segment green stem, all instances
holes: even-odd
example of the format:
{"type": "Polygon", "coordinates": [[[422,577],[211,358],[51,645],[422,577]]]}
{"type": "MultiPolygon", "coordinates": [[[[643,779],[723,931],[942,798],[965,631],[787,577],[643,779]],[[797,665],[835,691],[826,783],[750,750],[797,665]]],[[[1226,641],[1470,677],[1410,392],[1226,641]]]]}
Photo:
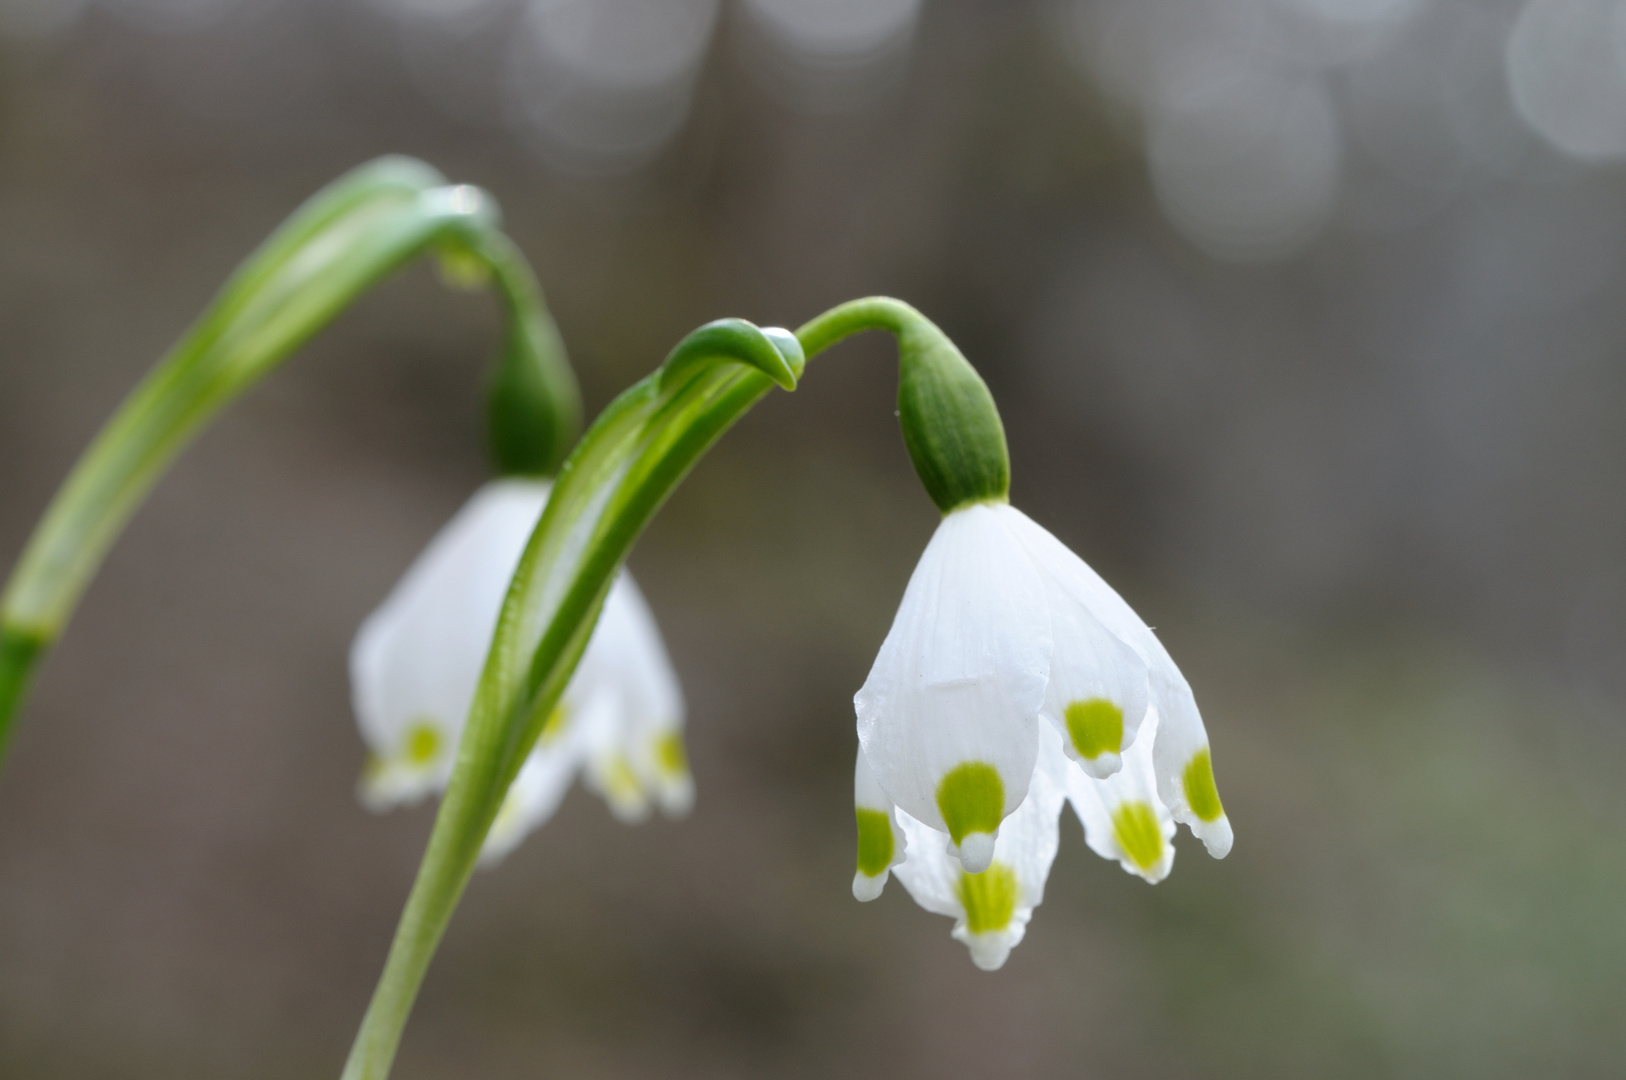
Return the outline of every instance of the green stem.
{"type": "Polygon", "coordinates": [[[45,648],[45,642],[33,636],[7,629],[0,629],[0,761],[3,761],[13,724],[12,719],[20,708],[28,689],[37,663],[45,648]]]}
{"type": "Polygon", "coordinates": [[[482,843],[506,793],[583,652],[612,576],[646,522],[708,447],[774,385],[762,372],[731,363],[732,371],[707,370],[675,390],[661,388],[658,372],[624,394],[601,415],[567,461],[511,586],[447,789],[382,974],[344,1069],[344,1080],[380,1080],[387,1077],[422,979],[475,867],[482,843]],[[570,544],[569,536],[589,535],[586,545],[570,544]],[[613,491],[609,500],[594,497],[608,485],[613,491]]]}
{"type": "Polygon", "coordinates": [[[886,329],[904,340],[942,335],[926,318],[902,301],[878,297],[856,300],[821,314],[790,336],[728,319],[702,328],[681,342],[659,370],[626,392],[604,411],[571,453],[514,575],[440,809],[381,976],[345,1066],[342,1080],[386,1080],[424,975],[474,869],[482,843],[508,790],[575,668],[616,570],[656,511],[710,446],[777,383],[793,389],[807,359],[857,332],[886,329]]]}
{"type": "Polygon", "coordinates": [[[923,487],[945,515],[970,504],[1007,501],[1010,479],[1009,458],[1002,421],[986,384],[953,343],[939,328],[906,304],[886,298],[868,298],[840,306],[804,327],[810,354],[847,334],[870,328],[887,329],[897,336],[899,362],[898,415],[905,444],[923,487]]]}
{"type": "Polygon", "coordinates": [[[582,406],[578,387],[555,324],[548,314],[536,276],[512,240],[494,231],[483,236],[476,256],[490,273],[505,310],[508,335],[490,387],[487,431],[492,458],[500,475],[552,476],[568,453],[582,426],[582,406]]]}
{"type": "Polygon", "coordinates": [[[929,323],[920,312],[905,302],[890,297],[878,296],[857,299],[844,303],[817,316],[796,330],[796,335],[809,359],[854,334],[871,330],[885,330],[899,337],[914,327],[929,323]]]}
{"type": "MultiPolygon", "coordinates": [[[[36,527],[0,597],[0,633],[33,642],[36,655],[56,640],[113,541],[172,460],[216,414],[293,352],[362,293],[426,250],[468,257],[492,276],[510,314],[511,332],[500,371],[519,371],[523,390],[557,394],[557,402],[519,411],[529,425],[546,433],[527,459],[539,468],[558,461],[579,424],[579,402],[571,375],[530,271],[511,244],[497,232],[497,211],[490,199],[474,188],[446,186],[437,172],[410,159],[388,158],[361,167],[314,196],[246,261],[195,324],[134,390],[85,451],[36,527]]],[[[21,703],[23,674],[16,674],[16,687],[0,695],[0,736],[9,729],[21,703]]],[[[5,740],[0,738],[0,767],[4,762],[5,740]]]]}

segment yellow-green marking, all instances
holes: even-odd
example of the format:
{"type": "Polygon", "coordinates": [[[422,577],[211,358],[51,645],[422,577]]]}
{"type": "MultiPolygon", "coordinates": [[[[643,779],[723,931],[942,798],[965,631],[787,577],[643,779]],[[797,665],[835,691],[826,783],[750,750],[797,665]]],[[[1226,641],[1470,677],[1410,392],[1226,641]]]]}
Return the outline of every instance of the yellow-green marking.
{"type": "Polygon", "coordinates": [[[686,752],[681,732],[674,730],[657,736],[655,743],[655,757],[657,765],[663,773],[673,776],[684,776],[688,771],[686,752]]]}
{"type": "Polygon", "coordinates": [[[545,722],[538,738],[538,745],[547,746],[563,735],[569,724],[569,715],[563,702],[555,706],[545,722]]]}
{"type": "Polygon", "coordinates": [[[625,753],[616,752],[610,756],[603,771],[603,780],[607,795],[615,800],[629,803],[638,801],[643,795],[643,788],[625,753]]]}
{"type": "Polygon", "coordinates": [[[1117,753],[1121,749],[1123,738],[1123,711],[1119,706],[1104,698],[1092,698],[1068,704],[1063,714],[1069,736],[1076,751],[1086,760],[1093,760],[1105,752],[1117,753]]]}
{"type": "Polygon", "coordinates": [[[858,807],[855,812],[858,836],[857,855],[857,870],[867,877],[876,877],[890,867],[894,853],[894,841],[889,812],[858,807]]]}
{"type": "Polygon", "coordinates": [[[967,834],[974,832],[996,833],[1002,819],[1004,800],[1003,784],[997,770],[991,765],[980,762],[966,762],[949,771],[940,782],[937,793],[937,805],[954,844],[959,845],[967,834]]]}
{"type": "Polygon", "coordinates": [[[412,765],[421,767],[430,764],[440,755],[443,745],[443,739],[437,727],[427,720],[418,720],[409,730],[405,741],[404,754],[405,760],[412,765]]]}
{"type": "Polygon", "coordinates": [[[1204,747],[1195,754],[1184,770],[1183,778],[1183,789],[1190,809],[1202,822],[1213,822],[1224,814],[1213,773],[1209,747],[1204,747]]]}
{"type": "Polygon", "coordinates": [[[1018,894],[1018,886],[1013,868],[1004,862],[993,862],[985,872],[974,875],[961,871],[955,891],[966,913],[967,928],[975,935],[1000,930],[1008,926],[1013,916],[1018,894]]]}
{"type": "Polygon", "coordinates": [[[1147,801],[1135,800],[1122,803],[1112,813],[1114,835],[1122,852],[1142,871],[1150,871],[1163,857],[1165,841],[1155,811],[1147,801]]]}

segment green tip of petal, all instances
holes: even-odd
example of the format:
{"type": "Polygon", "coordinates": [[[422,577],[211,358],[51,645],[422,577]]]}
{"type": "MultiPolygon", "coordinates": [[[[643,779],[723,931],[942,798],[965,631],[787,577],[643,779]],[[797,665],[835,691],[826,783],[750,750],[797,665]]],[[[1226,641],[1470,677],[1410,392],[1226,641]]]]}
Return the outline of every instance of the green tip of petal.
{"type": "Polygon", "coordinates": [[[886,871],[891,866],[894,853],[894,841],[890,812],[861,808],[856,808],[856,820],[858,836],[857,855],[857,870],[867,877],[874,878],[886,871]]]}
{"type": "Polygon", "coordinates": [[[505,795],[488,833],[488,847],[501,847],[502,834],[518,826],[521,812],[521,802],[512,787],[505,795]],[[490,838],[496,836],[499,842],[493,843],[490,838]]]}
{"type": "Polygon", "coordinates": [[[1073,746],[1081,757],[1092,761],[1106,752],[1118,752],[1123,744],[1123,710],[1118,706],[1105,698],[1092,698],[1067,704],[1064,714],[1067,730],[1073,746]]]}
{"type": "Polygon", "coordinates": [[[953,842],[958,845],[972,832],[996,833],[1002,820],[1004,804],[1003,782],[994,766],[980,762],[966,762],[949,771],[940,782],[937,793],[937,805],[953,842]]]}
{"type": "Polygon", "coordinates": [[[613,755],[607,764],[604,776],[606,794],[615,801],[630,801],[642,799],[643,791],[642,786],[627,756],[618,752],[613,755]]]}
{"type": "Polygon", "coordinates": [[[615,751],[598,761],[591,772],[592,785],[605,800],[613,815],[624,823],[636,823],[644,820],[648,815],[650,807],[650,792],[646,790],[626,753],[615,751]]]}
{"type": "Polygon", "coordinates": [[[956,886],[956,893],[966,913],[966,927],[973,935],[1003,930],[1009,925],[1014,914],[1018,893],[1017,880],[1012,866],[1002,862],[993,862],[985,872],[974,875],[962,871],[956,886]]]}
{"type": "Polygon", "coordinates": [[[407,734],[404,746],[404,759],[412,765],[421,767],[429,764],[438,758],[443,748],[443,739],[439,730],[433,723],[427,720],[420,720],[413,724],[407,734]]]}
{"type": "Polygon", "coordinates": [[[1165,841],[1156,813],[1150,804],[1144,801],[1136,800],[1123,802],[1112,814],[1114,835],[1122,853],[1142,871],[1150,871],[1163,858],[1165,841]]]}
{"type": "Polygon", "coordinates": [[[689,773],[686,752],[681,733],[674,730],[655,736],[655,760],[658,768],[667,776],[685,776],[689,773]]]}
{"type": "Polygon", "coordinates": [[[1195,754],[1184,770],[1183,779],[1183,788],[1190,810],[1203,822],[1213,822],[1224,814],[1213,773],[1209,747],[1204,747],[1195,754]]]}
{"type": "Polygon", "coordinates": [[[557,740],[566,731],[569,721],[569,715],[562,701],[555,707],[546,720],[538,737],[538,746],[546,746],[557,740]]]}

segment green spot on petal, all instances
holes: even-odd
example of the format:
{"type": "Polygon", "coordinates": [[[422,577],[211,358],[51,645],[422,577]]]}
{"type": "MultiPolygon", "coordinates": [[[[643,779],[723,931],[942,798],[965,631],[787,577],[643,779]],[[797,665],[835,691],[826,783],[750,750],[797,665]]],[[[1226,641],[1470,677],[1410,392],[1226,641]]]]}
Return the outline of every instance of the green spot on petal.
{"type": "Polygon", "coordinates": [[[635,801],[643,796],[642,786],[626,755],[621,753],[615,753],[610,759],[604,772],[604,778],[606,793],[611,799],[619,801],[635,801]]]}
{"type": "Polygon", "coordinates": [[[409,729],[405,742],[405,758],[410,764],[420,767],[425,766],[435,761],[442,751],[443,741],[439,730],[428,721],[420,720],[409,729]]]}
{"type": "Polygon", "coordinates": [[[688,770],[686,752],[680,731],[671,731],[656,737],[655,754],[657,765],[666,775],[679,776],[687,775],[688,770]]]}
{"type": "Polygon", "coordinates": [[[1183,788],[1190,809],[1203,822],[1213,822],[1224,814],[1213,773],[1209,748],[1205,747],[1195,754],[1185,769],[1183,776],[1183,788]]]}
{"type": "Polygon", "coordinates": [[[1158,863],[1164,852],[1164,838],[1155,812],[1149,803],[1137,800],[1123,802],[1112,814],[1115,837],[1122,852],[1143,871],[1149,870],[1158,863]]]}
{"type": "Polygon", "coordinates": [[[966,913],[967,927],[974,935],[1000,930],[1008,926],[1014,913],[1018,892],[1016,876],[1012,867],[1002,862],[993,862],[984,873],[975,875],[962,872],[955,890],[966,913]]]}
{"type": "Polygon", "coordinates": [[[1119,706],[1103,698],[1092,698],[1067,704],[1064,714],[1067,729],[1074,747],[1081,756],[1092,761],[1104,752],[1118,752],[1122,746],[1123,734],[1123,711],[1119,706]]]}
{"type": "Polygon", "coordinates": [[[564,705],[561,701],[551,712],[540,733],[538,740],[539,745],[546,746],[562,735],[567,728],[569,717],[564,705]]]}
{"type": "Polygon", "coordinates": [[[971,832],[995,833],[1001,823],[1004,801],[1003,782],[994,766],[979,762],[966,762],[949,771],[940,782],[937,793],[937,804],[953,842],[957,845],[971,832]]]}
{"type": "Polygon", "coordinates": [[[858,834],[857,869],[867,877],[875,877],[887,870],[891,863],[894,852],[894,843],[890,812],[861,808],[856,808],[856,819],[858,834]]]}

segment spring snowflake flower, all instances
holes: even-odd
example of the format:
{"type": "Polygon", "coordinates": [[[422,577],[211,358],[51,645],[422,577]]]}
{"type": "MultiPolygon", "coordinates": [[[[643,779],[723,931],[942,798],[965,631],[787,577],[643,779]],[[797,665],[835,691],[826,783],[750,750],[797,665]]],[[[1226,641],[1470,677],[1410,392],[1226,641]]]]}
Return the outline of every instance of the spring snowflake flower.
{"type": "Polygon", "coordinates": [[[1233,833],[1216,791],[1205,729],[1187,682],[1150,629],[1092,569],[1044,529],[1009,504],[982,501],[946,514],[910,579],[898,613],[855,704],[860,748],[854,781],[860,851],[853,892],[860,900],[878,896],[892,869],[921,907],[957,918],[954,936],[968,945],[975,963],[989,970],[1000,966],[1024,932],[1055,856],[1060,806],[1071,803],[1091,849],[1154,883],[1172,868],[1174,823],[1185,823],[1217,859],[1229,853],[1233,833]]]}
{"type": "MultiPolygon", "coordinates": [[[[444,789],[511,575],[549,496],[548,483],[508,478],[486,484],[437,535],[358,633],[350,657],[354,709],[370,755],[358,787],[363,804],[379,812],[444,789]]],[[[630,576],[623,571],[613,581],[591,640],[557,708],[509,790],[487,837],[481,858],[493,863],[552,815],[577,772],[623,821],[641,820],[655,803],[672,816],[687,812],[694,795],[682,739],[684,701],[653,617],[630,576]]]]}

